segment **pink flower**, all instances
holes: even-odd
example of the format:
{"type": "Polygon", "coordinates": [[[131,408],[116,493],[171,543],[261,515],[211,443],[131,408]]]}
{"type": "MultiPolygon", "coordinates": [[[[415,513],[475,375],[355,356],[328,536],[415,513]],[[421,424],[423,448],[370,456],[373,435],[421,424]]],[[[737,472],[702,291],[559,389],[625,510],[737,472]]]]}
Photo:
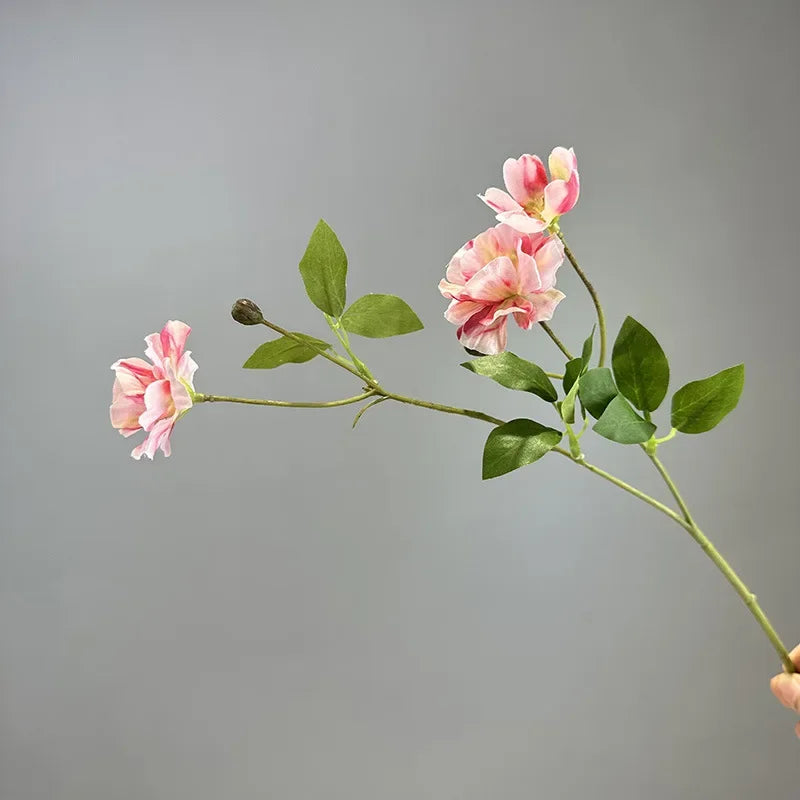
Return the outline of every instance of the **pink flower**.
{"type": "Polygon", "coordinates": [[[519,326],[527,331],[537,322],[551,320],[554,309],[565,295],[555,289],[556,272],[564,257],[563,246],[558,238],[540,233],[523,234],[504,224],[499,224],[466,243],[452,258],[447,268],[446,277],[439,285],[441,293],[452,300],[444,315],[447,320],[459,326],[457,335],[462,345],[485,354],[495,354],[505,350],[507,342],[507,324],[509,315],[514,315],[519,326]]]}
{"type": "Polygon", "coordinates": [[[505,161],[503,168],[504,181],[508,192],[495,188],[489,188],[480,198],[497,213],[496,218],[523,233],[533,233],[542,231],[556,223],[559,217],[572,209],[578,201],[580,187],[576,156],[572,148],[555,147],[549,156],[549,166],[551,177],[549,181],[544,165],[539,157],[526,154],[517,159],[510,158],[505,161]]]}
{"type": "Polygon", "coordinates": [[[130,453],[137,461],[144,454],[152,460],[159,447],[169,457],[171,450],[169,438],[175,423],[193,404],[194,387],[192,382],[197,365],[184,347],[191,328],[181,321],[168,321],[160,333],[154,333],[144,338],[147,345],[145,354],[153,364],[139,358],[130,358],[117,361],[111,367],[116,373],[110,410],[111,423],[125,438],[143,429],[149,435],[130,453]]]}

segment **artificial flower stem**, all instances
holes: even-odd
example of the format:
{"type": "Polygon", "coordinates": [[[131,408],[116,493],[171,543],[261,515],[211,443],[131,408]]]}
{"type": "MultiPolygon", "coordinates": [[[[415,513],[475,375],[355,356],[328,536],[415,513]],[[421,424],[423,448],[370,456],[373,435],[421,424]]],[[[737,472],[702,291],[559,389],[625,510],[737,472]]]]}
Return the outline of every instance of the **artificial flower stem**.
{"type": "Polygon", "coordinates": [[[505,424],[503,420],[497,418],[478,411],[456,407],[449,406],[417,399],[389,392],[376,385],[375,392],[387,398],[398,402],[429,409],[445,413],[469,417],[490,423],[497,426],[505,424]]]}
{"type": "Polygon", "coordinates": [[[360,402],[375,395],[375,390],[370,390],[359,395],[338,400],[322,402],[285,401],[248,398],[195,393],[193,399],[195,403],[206,402],[226,402],[253,405],[294,408],[329,408],[347,405],[360,402]]]}
{"type": "Polygon", "coordinates": [[[785,646],[758,603],[756,595],[752,593],[733,569],[696,524],[677,486],[656,454],[648,452],[648,456],[660,474],[679,507],[687,524],[684,527],[731,584],[764,631],[783,662],[784,670],[788,673],[797,672],[796,668],[785,646]]]}
{"type": "Polygon", "coordinates": [[[348,355],[349,355],[352,362],[364,377],[374,381],[375,378],[367,367],[355,354],[351,348],[348,335],[339,318],[325,314],[325,318],[332,331],[337,338],[348,355]]]}
{"type": "Polygon", "coordinates": [[[605,362],[607,346],[607,337],[606,324],[604,312],[597,293],[593,285],[580,267],[574,255],[565,240],[562,232],[556,228],[556,234],[561,241],[564,247],[564,253],[592,298],[596,311],[598,323],[600,343],[599,361],[598,366],[602,367],[605,362]]]}
{"type": "Polygon", "coordinates": [[[557,336],[546,322],[539,322],[539,324],[565,356],[568,360],[572,360],[573,356],[557,336]]]}
{"type": "Polygon", "coordinates": [[[339,356],[328,352],[325,349],[317,347],[310,342],[295,334],[263,318],[262,324],[286,337],[298,342],[305,347],[316,351],[319,355],[336,364],[362,380],[365,377],[359,372],[355,366],[339,356]]]}

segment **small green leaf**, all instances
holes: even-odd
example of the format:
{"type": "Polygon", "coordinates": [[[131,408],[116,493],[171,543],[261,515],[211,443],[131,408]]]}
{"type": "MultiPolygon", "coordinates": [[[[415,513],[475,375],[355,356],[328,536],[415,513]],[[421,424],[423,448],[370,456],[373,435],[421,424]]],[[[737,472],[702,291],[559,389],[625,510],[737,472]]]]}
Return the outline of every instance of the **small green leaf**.
{"type": "Polygon", "coordinates": [[[559,413],[564,421],[569,424],[573,424],[575,420],[575,403],[582,377],[578,377],[573,384],[569,391],[566,395],[559,409],[559,413]]]}
{"type": "Polygon", "coordinates": [[[494,478],[536,461],[558,444],[562,437],[562,433],[528,419],[516,419],[495,428],[488,436],[483,453],[483,479],[494,478]]]}
{"type": "Polygon", "coordinates": [[[637,408],[643,411],[655,411],[665,397],[669,382],[669,366],[667,357],[655,338],[647,329],[628,315],[622,326],[613,347],[612,362],[614,377],[620,392],[637,408]]]}
{"type": "Polygon", "coordinates": [[[633,444],[646,442],[656,430],[656,426],[640,417],[620,394],[612,399],[599,419],[594,425],[593,430],[606,438],[621,444],[633,444]]]}
{"type": "MultiPolygon", "coordinates": [[[[271,369],[287,363],[304,363],[318,355],[318,351],[286,336],[282,336],[279,338],[263,344],[248,358],[243,367],[247,369],[271,369]]],[[[331,346],[323,341],[301,333],[294,333],[298,337],[320,349],[327,349],[331,346]]]]}
{"type": "Polygon", "coordinates": [[[507,351],[494,355],[484,356],[475,360],[462,363],[461,366],[477,374],[491,378],[508,389],[531,392],[548,402],[556,401],[557,396],[556,389],[545,373],[538,365],[520,358],[512,353],[507,351]]]}
{"type": "Polygon", "coordinates": [[[367,294],[355,301],[345,312],[341,319],[342,326],[351,333],[372,338],[382,338],[410,333],[422,329],[423,325],[412,309],[401,298],[386,294],[367,294]]]}
{"type": "Polygon", "coordinates": [[[324,220],[320,220],[312,233],[306,250],[300,262],[299,268],[305,285],[306,292],[313,303],[322,311],[330,316],[338,317],[345,308],[346,293],[347,256],[337,236],[324,220]]]}
{"type": "Polygon", "coordinates": [[[593,349],[593,339],[596,327],[594,324],[591,334],[585,341],[582,348],[582,353],[581,357],[583,364],[584,371],[589,368],[591,358],[593,349]]]}
{"type": "Polygon", "coordinates": [[[597,419],[603,414],[609,404],[618,394],[610,369],[603,367],[589,370],[580,379],[579,396],[582,404],[591,415],[597,419]]]}
{"type": "Polygon", "coordinates": [[[566,362],[564,377],[562,383],[565,393],[569,392],[580,374],[582,373],[584,366],[583,359],[579,357],[566,362]]]}
{"type": "Polygon", "coordinates": [[[744,364],[739,364],[704,379],[688,383],[676,392],[672,400],[671,425],[683,433],[698,434],[712,429],[737,406],[744,384],[744,364]]]}

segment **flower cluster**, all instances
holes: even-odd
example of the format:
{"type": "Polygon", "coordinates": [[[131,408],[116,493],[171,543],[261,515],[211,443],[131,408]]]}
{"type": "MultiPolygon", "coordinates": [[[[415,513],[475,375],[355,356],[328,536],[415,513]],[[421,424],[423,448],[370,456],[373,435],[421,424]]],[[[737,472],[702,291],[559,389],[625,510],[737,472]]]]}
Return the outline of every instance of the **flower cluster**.
{"type": "Polygon", "coordinates": [[[132,458],[139,460],[143,454],[152,460],[157,450],[161,449],[165,456],[171,455],[170,436],[175,422],[192,407],[194,394],[193,377],[198,366],[184,348],[191,328],[181,321],[168,321],[161,331],[144,337],[147,344],[145,354],[152,363],[136,357],[118,360],[110,367],[117,373],[113,386],[110,416],[112,424],[125,438],[143,429],[148,435],[144,441],[132,450],[132,458]]]}
{"type": "Polygon", "coordinates": [[[506,349],[508,318],[513,315],[521,329],[529,329],[536,323],[551,319],[555,308],[564,295],[555,288],[556,273],[564,258],[563,246],[557,235],[559,217],[573,208],[578,200],[580,186],[574,150],[556,147],[549,157],[550,179],[539,156],[523,155],[518,159],[507,159],[502,168],[507,191],[490,187],[480,198],[497,213],[498,224],[466,243],[452,258],[439,288],[442,294],[451,301],[445,313],[446,320],[458,325],[457,336],[464,347],[485,354],[496,354],[506,349]]]}

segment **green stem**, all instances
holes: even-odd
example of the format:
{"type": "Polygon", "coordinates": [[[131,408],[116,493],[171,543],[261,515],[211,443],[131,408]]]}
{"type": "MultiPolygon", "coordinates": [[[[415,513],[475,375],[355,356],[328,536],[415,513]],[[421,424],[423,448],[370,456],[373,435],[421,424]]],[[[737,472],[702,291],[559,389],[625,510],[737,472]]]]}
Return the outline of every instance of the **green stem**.
{"type": "Polygon", "coordinates": [[[561,231],[557,229],[556,233],[564,247],[564,252],[570,263],[592,298],[596,311],[598,323],[600,342],[600,349],[598,366],[602,367],[605,361],[607,346],[607,337],[606,324],[604,312],[597,293],[593,285],[580,267],[571,250],[567,244],[561,231]]]}
{"type": "Polygon", "coordinates": [[[332,331],[340,342],[342,346],[351,359],[353,363],[359,371],[361,375],[370,380],[375,381],[374,377],[364,362],[357,357],[350,346],[348,334],[341,324],[339,319],[326,314],[324,315],[332,331]]]}
{"type": "MultiPolygon", "coordinates": [[[[556,446],[555,451],[655,508],[685,529],[700,546],[735,589],[769,639],[780,658],[787,673],[794,673],[796,669],[782,641],[759,605],[757,599],[695,523],[676,485],[654,452],[647,452],[676,500],[683,517],[664,504],[613,475],[587,462],[582,454],[574,456],[568,451],[556,446]]],[[[281,334],[317,351],[321,355],[366,382],[370,389],[359,396],[321,403],[299,403],[196,394],[194,402],[233,402],[251,404],[296,407],[324,408],[355,403],[375,395],[399,402],[445,413],[473,418],[495,425],[503,425],[504,421],[482,412],[425,401],[389,392],[381,387],[374,379],[366,378],[349,362],[314,345],[300,337],[264,319],[263,324],[281,334]]],[[[605,359],[605,323],[599,303],[596,299],[601,338],[600,365],[605,359]]],[[[578,267],[565,243],[565,252],[595,300],[596,292],[578,267]]],[[[572,359],[571,355],[545,323],[540,323],[567,358],[572,359]]]]}
{"type": "Polygon", "coordinates": [[[679,490],[663,464],[655,453],[647,453],[660,474],[679,507],[687,524],[684,526],[691,536],[722,573],[736,591],[767,636],[781,659],[786,673],[794,673],[796,669],[786,647],[757,601],[756,595],[752,593],[726,560],[717,550],[712,543],[696,524],[679,490]]]}
{"type": "Polygon", "coordinates": [[[298,342],[307,348],[314,350],[323,357],[341,367],[363,381],[364,377],[355,366],[344,359],[322,348],[315,346],[312,342],[265,319],[261,322],[267,327],[286,337],[298,342]]]}
{"type": "Polygon", "coordinates": [[[462,408],[449,406],[417,399],[389,392],[378,386],[375,391],[387,398],[398,402],[441,412],[451,414],[468,417],[484,421],[497,426],[504,424],[503,420],[497,418],[481,412],[462,408]]]}
{"type": "Polygon", "coordinates": [[[557,336],[546,322],[539,322],[539,324],[565,356],[568,360],[572,360],[573,356],[557,336]]]}
{"type": "Polygon", "coordinates": [[[245,398],[239,397],[194,393],[193,403],[210,402],[226,402],[253,405],[299,408],[329,408],[347,405],[360,402],[377,394],[373,389],[359,395],[338,400],[321,402],[283,401],[276,400],[245,398]]]}

